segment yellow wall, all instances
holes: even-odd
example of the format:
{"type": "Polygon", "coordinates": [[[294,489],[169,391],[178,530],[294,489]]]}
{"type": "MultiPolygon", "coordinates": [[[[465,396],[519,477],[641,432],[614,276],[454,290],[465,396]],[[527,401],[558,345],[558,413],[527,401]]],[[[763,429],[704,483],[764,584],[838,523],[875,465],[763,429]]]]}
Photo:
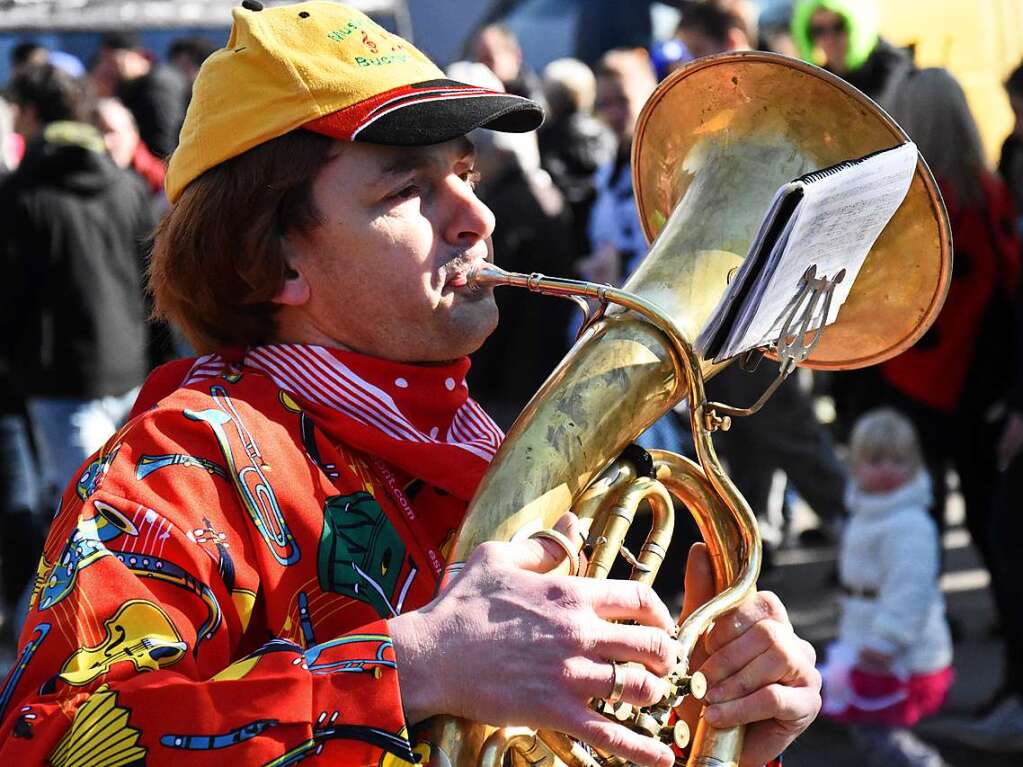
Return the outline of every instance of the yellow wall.
{"type": "Polygon", "coordinates": [[[893,43],[915,46],[917,64],[921,66],[942,66],[950,69],[963,86],[980,129],[990,161],[995,163],[1002,141],[1012,128],[1013,118],[1002,84],[1009,73],[1023,58],[1023,0],[879,0],[882,34],[893,43]]]}

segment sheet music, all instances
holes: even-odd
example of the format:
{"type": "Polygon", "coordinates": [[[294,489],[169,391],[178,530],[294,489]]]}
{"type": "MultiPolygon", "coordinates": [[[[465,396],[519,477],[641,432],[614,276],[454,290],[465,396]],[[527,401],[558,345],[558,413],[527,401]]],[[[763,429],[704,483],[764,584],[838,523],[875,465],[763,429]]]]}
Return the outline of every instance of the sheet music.
{"type": "Polygon", "coordinates": [[[835,290],[826,324],[834,323],[872,246],[907,194],[917,163],[918,151],[914,143],[907,143],[805,184],[802,199],[787,234],[777,243],[765,267],[763,280],[741,314],[736,324],[737,331],[714,359],[722,359],[775,342],[781,330],[782,314],[799,288],[801,278],[811,264],[817,266],[817,276],[831,278],[844,268],[847,274],[835,290]]]}

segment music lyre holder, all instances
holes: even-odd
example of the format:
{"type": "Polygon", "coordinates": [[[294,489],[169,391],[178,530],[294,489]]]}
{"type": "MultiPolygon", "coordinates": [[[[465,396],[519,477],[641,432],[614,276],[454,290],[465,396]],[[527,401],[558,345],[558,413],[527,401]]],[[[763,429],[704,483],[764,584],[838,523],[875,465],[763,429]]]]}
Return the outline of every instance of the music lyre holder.
{"type": "MultiPolygon", "coordinates": [[[[706,409],[713,414],[714,420],[721,422],[721,427],[727,429],[727,418],[752,415],[759,411],[796,367],[808,358],[819,343],[824,331],[836,286],[842,282],[847,272],[842,268],[833,278],[816,276],[816,265],[811,265],[803,274],[796,293],[779,316],[781,328],[778,338],[771,346],[777,355],[779,362],[779,372],[777,377],[754,404],[744,409],[716,402],[709,402],[706,409]]],[[[745,369],[756,369],[752,357],[761,353],[757,350],[753,350],[743,355],[742,364],[745,369]]]]}

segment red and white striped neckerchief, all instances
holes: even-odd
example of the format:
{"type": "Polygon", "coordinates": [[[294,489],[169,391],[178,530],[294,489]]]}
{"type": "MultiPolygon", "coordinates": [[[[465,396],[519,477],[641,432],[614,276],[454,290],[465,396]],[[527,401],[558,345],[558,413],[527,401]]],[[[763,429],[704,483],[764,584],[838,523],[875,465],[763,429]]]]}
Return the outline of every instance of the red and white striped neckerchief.
{"type": "MultiPolygon", "coordinates": [[[[423,480],[468,502],[504,437],[500,429],[469,395],[465,380],[470,364],[468,357],[437,365],[409,365],[316,345],[284,344],[248,348],[243,354],[208,355],[194,360],[184,377],[171,386],[191,386],[234,370],[260,372],[297,400],[319,429],[331,440],[381,460],[408,475],[423,480]]],[[[135,412],[148,403],[139,401],[135,412]]],[[[157,399],[165,393],[156,389],[157,399]]]]}

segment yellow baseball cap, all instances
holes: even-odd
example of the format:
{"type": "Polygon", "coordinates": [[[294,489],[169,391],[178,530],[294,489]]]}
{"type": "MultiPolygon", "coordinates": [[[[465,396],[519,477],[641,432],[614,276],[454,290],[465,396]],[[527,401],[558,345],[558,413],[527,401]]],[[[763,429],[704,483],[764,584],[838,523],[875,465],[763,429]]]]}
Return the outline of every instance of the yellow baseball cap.
{"type": "Polygon", "coordinates": [[[542,107],[528,99],[446,79],[442,71],[410,43],[386,31],[362,13],[340,3],[323,0],[266,8],[254,0],[246,0],[233,11],[233,26],[226,47],[215,52],[204,63],[197,78],[177,148],[171,157],[165,183],[169,201],[176,201],[186,186],[208,169],[265,142],[301,127],[342,140],[394,145],[424,145],[445,142],[479,127],[511,132],[534,131],[543,121],[542,107]]]}

